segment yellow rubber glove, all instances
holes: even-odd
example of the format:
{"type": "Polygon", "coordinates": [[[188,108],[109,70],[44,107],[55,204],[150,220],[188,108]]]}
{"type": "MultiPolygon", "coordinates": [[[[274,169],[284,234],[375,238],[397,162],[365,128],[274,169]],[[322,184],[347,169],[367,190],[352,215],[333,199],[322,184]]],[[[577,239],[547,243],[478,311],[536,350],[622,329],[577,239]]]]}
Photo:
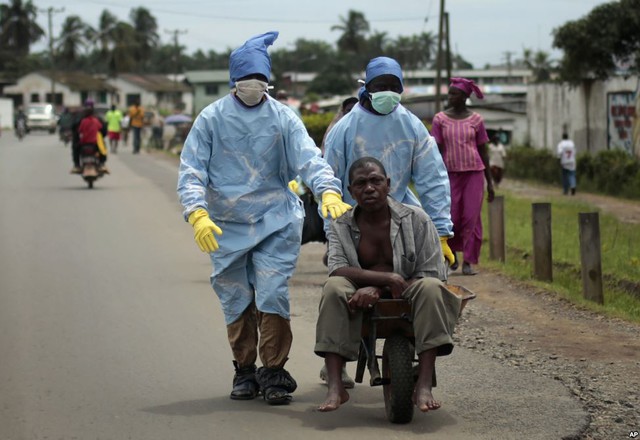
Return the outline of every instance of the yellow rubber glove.
{"type": "Polygon", "coordinates": [[[335,192],[325,191],[322,195],[322,208],[321,208],[323,217],[327,218],[330,213],[333,219],[337,219],[353,207],[342,201],[341,195],[335,192]]]}
{"type": "Polygon", "coordinates": [[[213,252],[217,250],[219,246],[215,238],[214,234],[221,235],[222,231],[209,217],[207,211],[204,209],[200,208],[190,214],[188,220],[194,229],[194,238],[199,247],[202,252],[213,252]]]}
{"type": "Polygon", "coordinates": [[[447,242],[449,237],[443,236],[441,236],[440,239],[441,246],[443,255],[449,266],[453,264],[455,260],[455,258],[447,242]]]}
{"type": "Polygon", "coordinates": [[[298,193],[299,189],[299,185],[298,182],[294,179],[295,180],[291,180],[288,184],[289,189],[297,195],[300,193],[298,193]]]}

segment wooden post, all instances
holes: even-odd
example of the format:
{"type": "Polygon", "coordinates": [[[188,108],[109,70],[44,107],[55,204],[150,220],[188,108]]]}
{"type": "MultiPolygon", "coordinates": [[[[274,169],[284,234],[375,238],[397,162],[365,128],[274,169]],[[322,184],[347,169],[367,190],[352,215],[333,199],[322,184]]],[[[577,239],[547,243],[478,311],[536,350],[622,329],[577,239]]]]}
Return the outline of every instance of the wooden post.
{"type": "Polygon", "coordinates": [[[583,290],[583,295],[585,299],[604,304],[601,262],[601,248],[599,222],[599,214],[597,213],[579,213],[579,227],[583,290]]]}
{"type": "Polygon", "coordinates": [[[498,260],[503,263],[505,262],[506,249],[505,236],[504,205],[504,196],[495,196],[494,201],[488,204],[489,210],[488,209],[489,231],[490,233],[489,240],[490,245],[489,256],[490,260],[498,260]]]}
{"type": "Polygon", "coordinates": [[[551,221],[551,207],[550,203],[532,203],[532,210],[533,240],[533,249],[534,269],[533,274],[535,279],[546,281],[553,281],[552,268],[552,244],[551,221]]]}

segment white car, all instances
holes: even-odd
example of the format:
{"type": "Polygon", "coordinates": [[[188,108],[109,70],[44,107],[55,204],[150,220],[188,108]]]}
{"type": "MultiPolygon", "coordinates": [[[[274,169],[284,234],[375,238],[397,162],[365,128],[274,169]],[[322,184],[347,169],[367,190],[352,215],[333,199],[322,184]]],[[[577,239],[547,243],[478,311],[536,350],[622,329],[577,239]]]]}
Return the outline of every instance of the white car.
{"type": "Polygon", "coordinates": [[[26,109],[27,121],[27,126],[29,131],[36,130],[46,130],[52,134],[56,132],[57,119],[53,105],[48,103],[32,103],[27,105],[26,109]]]}

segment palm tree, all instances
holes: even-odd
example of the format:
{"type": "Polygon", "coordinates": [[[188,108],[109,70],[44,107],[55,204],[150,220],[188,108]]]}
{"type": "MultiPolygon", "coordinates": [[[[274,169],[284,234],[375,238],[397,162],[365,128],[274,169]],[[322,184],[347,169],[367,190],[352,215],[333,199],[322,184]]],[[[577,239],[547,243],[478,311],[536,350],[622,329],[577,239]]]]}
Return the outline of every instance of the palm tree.
{"type": "Polygon", "coordinates": [[[110,44],[113,42],[113,31],[118,23],[117,17],[105,9],[101,14],[99,18],[99,23],[97,33],[95,36],[96,43],[99,42],[99,48],[101,52],[105,55],[108,53],[110,44]]]}
{"type": "Polygon", "coordinates": [[[137,46],[136,55],[140,63],[143,70],[146,68],[151,55],[152,50],[157,47],[159,42],[157,19],[151,14],[149,10],[143,7],[131,9],[130,17],[135,33],[134,40],[137,46]]]}
{"type": "Polygon", "coordinates": [[[109,72],[112,76],[116,76],[120,72],[131,72],[135,71],[138,65],[138,48],[139,46],[132,44],[137,35],[136,30],[130,24],[123,22],[118,22],[112,30],[113,46],[108,58],[108,68],[109,72]]]}
{"type": "Polygon", "coordinates": [[[10,52],[14,55],[23,57],[29,54],[30,45],[36,42],[45,35],[44,30],[36,23],[37,9],[30,0],[24,3],[20,0],[11,0],[11,4],[0,4],[0,47],[10,52]]]}
{"type": "Polygon", "coordinates": [[[524,63],[526,67],[532,70],[534,79],[534,82],[538,83],[550,80],[551,76],[552,67],[550,58],[548,53],[540,50],[534,52],[530,49],[524,49],[523,53],[524,63]]]}
{"type": "Polygon", "coordinates": [[[348,18],[340,17],[341,24],[332,26],[330,30],[339,30],[343,32],[342,36],[338,39],[337,44],[339,50],[355,54],[361,53],[366,47],[366,34],[370,31],[370,26],[363,13],[349,9],[348,18]]]}
{"type": "Polygon", "coordinates": [[[77,63],[81,50],[87,48],[88,43],[91,31],[90,27],[77,15],[73,15],[67,17],[63,24],[56,50],[57,52],[57,59],[63,63],[56,63],[61,66],[64,65],[69,69],[73,69],[77,67],[77,63]]]}

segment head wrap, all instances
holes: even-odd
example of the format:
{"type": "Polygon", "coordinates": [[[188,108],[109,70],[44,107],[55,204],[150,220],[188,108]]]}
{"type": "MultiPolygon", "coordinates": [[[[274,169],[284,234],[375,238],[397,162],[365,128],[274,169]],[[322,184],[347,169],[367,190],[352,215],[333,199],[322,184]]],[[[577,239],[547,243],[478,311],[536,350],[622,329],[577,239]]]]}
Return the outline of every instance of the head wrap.
{"type": "Polygon", "coordinates": [[[468,96],[470,96],[472,92],[480,99],[483,99],[484,95],[478,86],[471,80],[464,78],[450,78],[450,87],[454,87],[461,90],[468,96]]]}
{"type": "Polygon", "coordinates": [[[403,91],[403,82],[402,69],[397,61],[388,57],[378,57],[371,60],[366,67],[366,74],[365,85],[370,83],[374,79],[379,76],[388,74],[396,76],[400,82],[403,91]]]}
{"type": "Polygon", "coordinates": [[[277,38],[279,34],[277,31],[272,31],[252,37],[241,46],[233,51],[230,55],[229,63],[230,75],[230,87],[234,87],[237,80],[248,75],[255,74],[262,74],[269,80],[271,72],[271,61],[267,49],[277,38]]]}

